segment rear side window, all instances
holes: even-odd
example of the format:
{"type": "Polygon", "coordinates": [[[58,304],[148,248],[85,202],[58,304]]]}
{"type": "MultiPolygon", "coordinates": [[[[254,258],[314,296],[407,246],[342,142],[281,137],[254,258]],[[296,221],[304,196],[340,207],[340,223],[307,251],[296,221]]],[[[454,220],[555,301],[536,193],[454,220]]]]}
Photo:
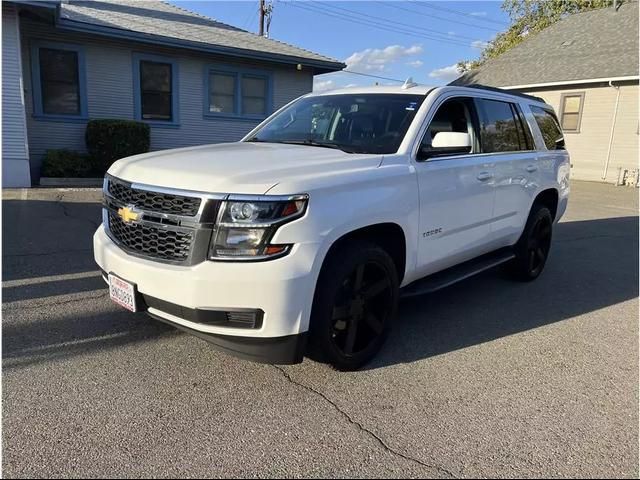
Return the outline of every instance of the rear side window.
{"type": "Polygon", "coordinates": [[[537,106],[530,106],[531,111],[540,130],[546,146],[548,150],[562,149],[564,145],[563,134],[557,119],[554,113],[550,111],[537,106]]]}
{"type": "Polygon", "coordinates": [[[515,105],[508,102],[484,99],[476,99],[480,116],[481,129],[480,130],[481,147],[483,153],[506,152],[525,150],[529,149],[525,131],[520,119],[515,105]]]}

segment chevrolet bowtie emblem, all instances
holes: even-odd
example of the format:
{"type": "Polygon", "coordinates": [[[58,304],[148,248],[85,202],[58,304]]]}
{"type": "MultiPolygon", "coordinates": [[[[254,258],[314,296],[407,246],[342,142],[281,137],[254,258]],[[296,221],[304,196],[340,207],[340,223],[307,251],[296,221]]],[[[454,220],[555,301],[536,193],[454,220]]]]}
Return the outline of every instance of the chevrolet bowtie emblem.
{"type": "Polygon", "coordinates": [[[136,220],[140,217],[140,213],[133,210],[134,207],[127,206],[125,207],[119,208],[117,212],[118,216],[122,219],[124,223],[129,223],[136,220]]]}

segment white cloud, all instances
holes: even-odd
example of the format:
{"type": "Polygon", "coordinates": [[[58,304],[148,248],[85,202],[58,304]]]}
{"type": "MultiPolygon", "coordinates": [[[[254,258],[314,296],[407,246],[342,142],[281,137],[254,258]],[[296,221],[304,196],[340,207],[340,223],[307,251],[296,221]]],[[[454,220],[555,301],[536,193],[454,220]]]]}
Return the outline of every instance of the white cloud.
{"type": "Polygon", "coordinates": [[[402,58],[419,54],[423,52],[422,45],[414,45],[409,47],[405,47],[400,45],[391,45],[382,49],[367,49],[357,52],[355,52],[344,61],[348,68],[360,71],[384,71],[388,65],[397,61],[402,58]]]}
{"type": "Polygon", "coordinates": [[[440,83],[448,83],[453,80],[459,77],[461,73],[458,73],[457,66],[458,65],[454,64],[449,66],[433,70],[429,73],[429,77],[437,79],[440,83]]]}
{"type": "Polygon", "coordinates": [[[482,49],[488,46],[489,44],[490,43],[482,40],[477,40],[472,42],[471,42],[470,46],[474,48],[482,49]]]}
{"type": "Polygon", "coordinates": [[[418,68],[424,65],[424,62],[420,60],[417,60],[409,62],[408,61],[407,65],[416,68],[418,68]]]}
{"type": "Polygon", "coordinates": [[[320,91],[329,90],[337,87],[335,83],[334,80],[320,80],[319,81],[317,77],[314,80],[313,87],[313,91],[320,91]]]}
{"type": "Polygon", "coordinates": [[[471,12],[470,15],[480,17],[485,17],[487,16],[487,12],[485,11],[480,11],[476,12],[471,12]]]}

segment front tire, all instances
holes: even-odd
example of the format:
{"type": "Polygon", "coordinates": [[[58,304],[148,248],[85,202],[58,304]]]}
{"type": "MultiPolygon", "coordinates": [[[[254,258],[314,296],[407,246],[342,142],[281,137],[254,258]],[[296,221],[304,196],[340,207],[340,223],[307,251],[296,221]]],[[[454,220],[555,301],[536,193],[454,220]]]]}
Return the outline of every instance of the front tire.
{"type": "Polygon", "coordinates": [[[316,289],[310,325],[312,351],[321,360],[330,364],[336,369],[346,371],[358,369],[372,359],[381,348],[389,334],[398,303],[398,276],[394,262],[386,251],[373,243],[365,242],[352,242],[344,245],[331,253],[322,269],[316,289]]]}
{"type": "Polygon", "coordinates": [[[547,260],[551,245],[552,234],[553,218],[549,209],[543,205],[534,203],[522,235],[517,243],[514,247],[514,251],[516,258],[510,264],[512,274],[517,280],[524,281],[532,281],[539,277],[543,270],[547,260]]]}

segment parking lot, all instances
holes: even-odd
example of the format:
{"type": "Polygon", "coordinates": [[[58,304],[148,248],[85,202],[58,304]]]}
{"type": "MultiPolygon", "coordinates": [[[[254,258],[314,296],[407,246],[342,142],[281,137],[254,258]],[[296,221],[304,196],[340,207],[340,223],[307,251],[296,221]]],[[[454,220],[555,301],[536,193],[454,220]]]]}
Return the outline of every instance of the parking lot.
{"type": "Polygon", "coordinates": [[[131,314],[112,303],[92,257],[91,238],[101,219],[98,190],[4,190],[3,195],[3,468],[5,477],[184,477],[496,477],[638,477],[638,190],[574,181],[569,210],[556,229],[550,259],[542,278],[531,284],[512,283],[500,270],[487,272],[435,294],[402,302],[396,328],[381,355],[361,372],[341,373],[307,359],[302,365],[280,367],[250,363],[220,353],[204,342],[140,314],[131,314]]]}

